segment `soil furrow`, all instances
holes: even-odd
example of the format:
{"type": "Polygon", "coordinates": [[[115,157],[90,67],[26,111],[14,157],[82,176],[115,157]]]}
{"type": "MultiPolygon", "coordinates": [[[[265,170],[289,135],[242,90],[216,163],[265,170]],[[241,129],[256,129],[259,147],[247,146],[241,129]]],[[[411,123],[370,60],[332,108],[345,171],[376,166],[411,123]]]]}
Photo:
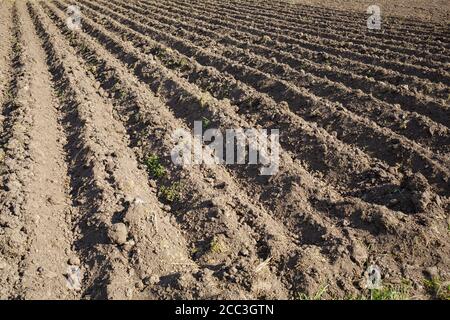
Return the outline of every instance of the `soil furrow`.
{"type": "Polygon", "coordinates": [[[222,16],[224,14],[236,18],[245,18],[260,22],[262,31],[267,26],[273,28],[280,28],[293,37],[299,37],[303,39],[312,41],[317,40],[326,45],[334,47],[362,53],[380,56],[386,59],[399,60],[405,63],[427,67],[433,69],[443,69],[448,71],[446,63],[448,63],[449,59],[442,47],[429,48],[425,44],[423,48],[414,49],[406,48],[412,44],[404,41],[401,43],[383,44],[383,40],[377,39],[373,41],[368,40],[366,34],[362,35],[355,34],[350,30],[345,30],[345,36],[339,35],[340,31],[330,30],[327,25],[323,25],[317,20],[312,25],[310,21],[291,21],[285,16],[266,17],[259,12],[255,15],[253,11],[233,6],[232,4],[219,4],[215,2],[203,2],[197,8],[202,8],[206,7],[215,13],[222,16]],[[350,37],[352,41],[347,41],[350,37]]]}
{"type": "MultiPolygon", "coordinates": [[[[286,6],[281,6],[277,3],[272,3],[268,6],[253,2],[249,3],[245,2],[247,6],[256,10],[273,10],[279,14],[295,18],[302,17],[310,17],[314,21],[321,21],[325,20],[333,25],[341,25],[353,27],[352,30],[361,30],[360,25],[364,26],[367,19],[367,15],[361,12],[355,13],[351,13],[342,10],[317,7],[297,4],[289,10],[285,10],[286,6]]],[[[407,41],[411,40],[414,41],[417,36],[433,37],[437,40],[450,40],[442,23],[438,24],[430,22],[424,22],[389,16],[385,16],[383,20],[384,22],[384,27],[391,34],[407,41]]],[[[375,33],[370,36],[382,38],[379,34],[375,33]]]]}
{"type": "MultiPolygon", "coordinates": [[[[357,21],[366,20],[366,17],[361,17],[361,13],[352,10],[348,11],[337,8],[326,8],[318,6],[306,5],[300,4],[298,3],[293,6],[290,6],[291,11],[286,11],[290,5],[285,1],[281,6],[279,2],[277,3],[270,3],[270,8],[282,8],[281,13],[288,14],[300,12],[316,18],[324,18],[328,19],[335,18],[339,18],[336,20],[332,20],[329,22],[343,22],[344,24],[355,25],[357,21]]],[[[420,19],[414,19],[406,17],[402,17],[386,15],[385,19],[386,27],[389,31],[397,32],[403,35],[409,33],[410,29],[412,34],[415,30],[426,34],[435,34],[441,37],[448,38],[446,31],[447,29],[444,21],[427,21],[420,19]]],[[[266,6],[260,7],[261,2],[250,1],[248,4],[253,7],[258,8],[267,8],[267,1],[265,1],[266,6]]]]}
{"type": "Polygon", "coordinates": [[[106,28],[121,34],[123,41],[131,41],[136,48],[146,48],[143,52],[153,52],[159,60],[168,68],[178,71],[181,75],[218,99],[230,99],[230,102],[238,106],[237,112],[253,123],[270,127],[274,127],[274,120],[281,131],[280,143],[284,148],[293,152],[298,158],[302,159],[310,170],[321,172],[328,183],[338,186],[348,194],[361,194],[363,190],[367,190],[369,181],[372,186],[379,186],[385,184],[387,179],[391,184],[395,179],[383,169],[387,166],[382,163],[378,164],[358,150],[350,148],[325,131],[311,125],[291,112],[286,107],[281,110],[270,98],[241,83],[237,83],[233,78],[226,77],[213,69],[194,64],[184,56],[178,55],[157,43],[153,42],[137,33],[133,33],[123,27],[108,20],[104,20],[102,16],[97,13],[92,17],[87,8],[83,10],[85,15],[104,23],[106,28]],[[350,159],[358,159],[359,166],[346,166],[350,159]],[[351,177],[352,180],[346,181],[345,176],[351,177]],[[182,66],[174,62],[183,61],[182,66]],[[297,136],[295,140],[291,139],[292,136],[297,136]],[[349,191],[354,189],[355,187],[359,191],[349,191]]]}
{"type": "MultiPolygon", "coordinates": [[[[269,80],[266,75],[260,72],[253,71],[249,74],[248,67],[240,67],[234,64],[229,64],[218,69],[221,71],[230,73],[238,79],[249,83],[260,91],[270,94],[277,102],[288,101],[291,105],[300,101],[305,101],[309,107],[309,113],[306,107],[293,109],[301,115],[317,121],[317,117],[324,117],[322,124],[328,130],[337,132],[339,138],[369,149],[372,154],[381,151],[386,153],[380,158],[393,165],[400,160],[392,158],[403,154],[403,152],[386,152],[386,149],[381,150],[375,146],[374,142],[381,138],[380,136],[387,135],[387,128],[381,129],[367,120],[354,115],[348,115],[348,111],[344,110],[339,106],[335,106],[328,102],[324,103],[320,102],[316,98],[305,92],[281,81],[277,81],[276,85],[272,84],[274,80],[269,80]],[[359,122],[364,129],[364,141],[357,141],[356,136],[361,135],[360,131],[353,133],[348,136],[345,134],[341,137],[342,129],[351,130],[359,122]],[[342,117],[342,121],[351,121],[353,125],[337,125],[335,117],[340,114],[342,117]],[[322,110],[331,108],[336,111],[330,112],[327,117],[322,110]],[[368,137],[375,134],[374,140],[372,145],[368,140],[368,137]],[[310,112],[317,111],[318,103],[322,112],[315,112],[313,116],[310,112]],[[373,133],[368,134],[368,130],[373,133]],[[329,120],[325,120],[328,116],[329,120]]],[[[143,33],[142,29],[146,29],[145,25],[140,25],[122,17],[117,18],[130,25],[138,26],[137,30],[143,33]]],[[[442,179],[440,176],[433,180],[437,183],[443,186],[446,182],[442,180],[446,177],[445,169],[442,166],[440,170],[444,174],[442,179]]],[[[212,59],[209,55],[200,60],[201,64],[211,65],[217,68],[217,64],[207,61],[212,59]]],[[[108,13],[112,18],[119,15],[107,9],[101,9],[92,4],[88,5],[108,13]]],[[[421,166],[414,160],[414,166],[407,166],[416,170],[421,166]]],[[[417,146],[410,149],[413,153],[418,148],[422,149],[425,153],[430,153],[417,146]]],[[[386,142],[392,139],[394,134],[390,132],[391,139],[386,136],[386,142]]],[[[430,159],[424,161],[433,161],[431,158],[438,156],[430,154],[430,159]]],[[[394,150],[401,146],[393,146],[394,150]]],[[[402,137],[393,139],[405,139],[402,137]]],[[[380,153],[374,156],[380,157],[380,153]]],[[[421,168],[426,169],[425,165],[421,168]]],[[[437,167],[441,167],[436,163],[437,167]]]]}
{"type": "MultiPolygon", "coordinates": [[[[4,102],[8,97],[8,84],[10,81],[10,62],[9,57],[11,56],[12,44],[12,26],[11,11],[11,7],[9,2],[2,2],[0,5],[0,36],[2,40],[3,38],[2,46],[0,46],[0,106],[3,106],[4,102]]],[[[2,125],[3,119],[0,119],[0,128],[2,125]]]]}
{"type": "MultiPolygon", "coordinates": [[[[100,43],[129,67],[132,67],[136,76],[142,81],[151,84],[151,89],[161,97],[163,101],[173,108],[176,116],[184,118],[187,123],[192,125],[194,120],[207,116],[211,119],[212,122],[225,128],[227,123],[234,123],[234,126],[241,124],[246,124],[244,120],[239,118],[230,107],[230,105],[217,100],[211,97],[208,103],[202,102],[203,93],[194,86],[166,70],[150,60],[145,58],[139,58],[140,54],[131,54],[113,39],[115,37],[106,35],[107,31],[105,30],[91,34],[101,40],[100,43]],[[191,105],[190,111],[185,109],[184,104],[191,105]],[[221,114],[215,108],[220,107],[221,114]],[[218,119],[224,122],[223,125],[218,119]],[[177,96],[173,96],[175,92],[177,96]]],[[[248,183],[249,178],[259,185],[265,186],[264,180],[256,177],[250,176],[247,170],[235,168],[239,173],[246,176],[241,181],[248,183]]],[[[282,152],[285,158],[289,159],[288,155],[282,152]]],[[[302,170],[302,175],[308,174],[302,170]]],[[[250,125],[243,125],[246,129],[250,125]]],[[[270,198],[264,201],[270,202],[270,198]]],[[[316,183],[323,185],[320,181],[316,183]]],[[[251,173],[255,173],[253,169],[251,173]]]]}
{"type": "Polygon", "coordinates": [[[1,213],[1,246],[2,250],[1,267],[2,272],[0,297],[12,299],[64,299],[76,297],[76,293],[69,291],[65,276],[71,251],[70,201],[66,192],[66,173],[62,145],[51,88],[48,80],[44,61],[30,21],[26,14],[23,3],[15,3],[13,9],[13,33],[14,41],[11,55],[12,67],[12,78],[9,87],[9,99],[4,115],[6,117],[4,131],[2,135],[3,149],[2,170],[1,213]]]}
{"type": "MultiPolygon", "coordinates": [[[[340,72],[336,74],[336,70],[325,68],[316,63],[306,70],[322,78],[312,78],[308,75],[298,72],[287,66],[272,61],[274,55],[271,51],[267,56],[270,60],[264,59],[247,53],[248,43],[243,42],[237,46],[242,45],[243,50],[238,50],[235,42],[223,48],[216,42],[216,51],[222,53],[222,55],[235,61],[271,74],[275,73],[278,77],[291,82],[297,86],[306,88],[314,94],[320,97],[325,97],[329,100],[342,103],[351,111],[359,113],[363,104],[365,106],[364,110],[371,110],[369,117],[380,125],[387,127],[396,132],[417,141],[426,146],[430,146],[433,151],[438,151],[445,154],[448,150],[442,150],[442,145],[448,145],[448,129],[430,121],[426,118],[401,111],[397,106],[389,105],[378,100],[378,97],[392,103],[401,103],[402,107],[408,108],[415,112],[423,113],[435,120],[449,126],[450,113],[441,106],[433,102],[422,103],[413,95],[402,95],[399,90],[391,87],[381,86],[376,81],[365,81],[366,78],[359,77],[347,72],[340,72]],[[344,83],[364,92],[357,91],[353,92],[347,87],[343,87],[343,83],[336,83],[326,80],[329,78],[336,81],[346,80],[344,83]],[[431,135],[430,139],[422,140],[427,136],[431,135]]],[[[298,68],[300,61],[292,59],[288,59],[291,65],[298,68]]],[[[173,29],[172,34],[179,34],[179,28],[173,29]]],[[[218,34],[215,40],[220,42],[222,35],[218,34]]],[[[276,58],[284,62],[283,58],[275,54],[276,58]]],[[[187,34],[180,34],[182,38],[187,38],[187,34]]]]}
{"type": "MultiPolygon", "coordinates": [[[[313,232],[314,228],[314,227],[310,226],[312,227],[309,227],[313,229],[309,231],[312,232],[313,232]]],[[[251,190],[254,191],[254,187],[253,185],[251,190]]],[[[102,41],[102,43],[106,43],[104,42],[102,41]]],[[[248,179],[243,179],[246,180],[248,179]]],[[[306,225],[305,227],[307,227],[306,225]]]]}
{"type": "MultiPolygon", "coordinates": [[[[328,55],[294,45],[290,45],[281,43],[268,37],[254,36],[248,33],[236,32],[233,25],[229,26],[222,23],[221,33],[213,32],[217,30],[217,25],[207,31],[203,28],[194,27],[194,25],[201,26],[210,25],[204,21],[204,14],[197,15],[193,13],[198,10],[192,9],[188,11],[190,16],[198,18],[193,25],[183,25],[194,30],[201,30],[207,36],[222,35],[217,39],[221,42],[229,43],[244,49],[256,50],[255,54],[262,54],[281,61],[288,64],[295,69],[306,69],[306,71],[313,72],[317,67],[308,70],[311,61],[317,63],[321,72],[328,77],[333,78],[334,73],[345,74],[352,70],[354,74],[361,76],[356,80],[351,81],[352,85],[357,85],[361,81],[366,82],[366,77],[374,78],[375,80],[382,81],[376,84],[383,86],[388,94],[391,88],[385,86],[383,82],[387,82],[395,86],[403,85],[395,90],[398,95],[391,95],[394,98],[401,94],[400,89],[414,93],[419,92],[425,96],[432,95],[447,100],[449,92],[448,87],[442,84],[435,84],[423,79],[382,68],[378,66],[366,64],[345,58],[328,55]],[[293,58],[295,62],[290,62],[293,58]],[[333,68],[335,66],[340,69],[333,68]]],[[[177,12],[182,12],[184,21],[186,12],[179,8],[171,8],[171,10],[177,12]]],[[[215,14],[215,18],[220,18],[220,15],[215,14]]],[[[162,10],[158,7],[151,10],[162,10]]],[[[163,16],[166,17],[168,12],[164,12],[163,16]]]]}
{"type": "MultiPolygon", "coordinates": [[[[375,165],[374,161],[353,150],[342,145],[332,136],[314,126],[312,127],[300,119],[296,117],[285,108],[284,112],[277,111],[277,106],[263,95],[256,98],[251,94],[246,96],[243,92],[248,91],[244,88],[235,88],[226,86],[219,89],[219,98],[230,97],[231,101],[239,106],[241,110],[236,112],[247,116],[247,120],[260,124],[265,124],[269,127],[273,127],[273,113],[279,113],[277,126],[284,119],[294,119],[281,128],[287,135],[283,133],[281,137],[282,146],[295,153],[298,159],[302,159],[309,168],[314,171],[318,170],[324,175],[327,182],[338,186],[348,194],[354,194],[364,197],[373,198],[363,193],[371,194],[371,190],[377,190],[380,186],[385,185],[387,189],[395,185],[393,177],[382,168],[386,168],[384,164],[375,165]],[[348,158],[358,159],[359,167],[345,167],[348,158]],[[351,172],[358,173],[355,180],[347,181],[341,177],[345,176],[351,172]],[[289,137],[293,134],[299,137],[295,143],[289,137]],[[257,117],[256,112],[264,113],[266,118],[257,117]],[[251,112],[253,119],[248,118],[249,108],[255,110],[251,112]],[[233,91],[236,98],[228,95],[228,91],[233,91]],[[348,191],[356,187],[359,191],[348,191]],[[297,131],[290,131],[296,127],[297,131]],[[310,156],[315,153],[317,157],[310,156]]],[[[193,76],[187,78],[204,88],[206,84],[195,80],[195,79],[204,75],[199,71],[203,68],[198,65],[193,72],[193,76]]],[[[206,89],[217,95],[211,89],[214,74],[206,68],[205,75],[208,80],[206,89]]],[[[180,61],[184,58],[170,56],[166,58],[164,64],[171,66],[174,61],[180,61]]],[[[148,44],[136,43],[136,47],[148,47],[148,44]]],[[[189,62],[187,60],[183,65],[184,73],[189,62]]],[[[108,30],[114,29],[114,25],[108,24],[108,30]]],[[[153,51],[161,52],[162,48],[157,48],[153,51]]],[[[222,82],[226,79],[216,75],[222,82]]]]}
{"type": "Polygon", "coordinates": [[[24,120],[24,111],[18,100],[18,83],[22,75],[23,60],[20,18],[15,4],[2,4],[2,9],[10,13],[11,48],[7,57],[9,61],[9,74],[6,78],[7,84],[3,90],[2,115],[1,150],[0,149],[2,186],[0,192],[0,204],[1,208],[0,215],[0,237],[1,259],[0,295],[2,299],[18,298],[19,294],[21,276],[20,271],[20,264],[27,251],[27,234],[24,228],[25,222],[25,216],[21,209],[25,198],[21,193],[23,186],[19,179],[24,178],[18,176],[21,172],[13,169],[18,163],[22,164],[26,153],[27,125],[19,123],[24,120]]]}
{"type": "MultiPolygon", "coordinates": [[[[282,152],[282,172],[269,180],[270,186],[250,175],[244,169],[238,169],[231,171],[246,184],[257,194],[264,194],[260,199],[267,207],[272,208],[271,212],[286,225],[301,234],[300,242],[310,247],[305,247],[305,252],[294,257],[291,263],[296,266],[301,266],[302,270],[310,270],[314,262],[313,256],[321,256],[326,253],[333,257],[328,263],[322,262],[320,268],[324,267],[326,276],[334,281],[333,272],[347,274],[350,278],[355,279],[350,270],[342,266],[342,260],[346,260],[360,245],[358,240],[353,237],[353,232],[349,231],[350,237],[344,236],[336,227],[341,226],[337,220],[342,220],[342,214],[351,216],[357,219],[352,227],[367,228],[369,234],[378,234],[382,229],[389,234],[395,230],[401,233],[406,245],[411,242],[411,235],[404,234],[385,220],[388,216],[394,220],[401,217],[402,221],[407,221],[415,217],[399,216],[393,212],[388,213],[380,207],[367,205],[349,197],[343,200],[334,192],[302,170],[300,164],[292,160],[288,154],[282,152]],[[347,243],[351,246],[350,252],[340,251],[347,243]],[[362,218],[359,210],[370,212],[368,216],[362,218]],[[275,195],[280,194],[281,190],[287,190],[282,197],[275,195]],[[346,257],[341,259],[339,251],[346,257]],[[323,211],[317,212],[318,207],[323,211]]],[[[192,125],[193,120],[206,116],[210,117],[211,121],[221,127],[241,125],[248,126],[243,120],[237,117],[233,109],[211,98],[206,106],[201,104],[197,96],[200,92],[173,74],[168,77],[157,61],[141,58],[139,54],[130,54],[134,50],[126,49],[105,30],[90,33],[114,55],[118,58],[129,68],[134,70],[135,75],[145,83],[150,84],[150,88],[162,98],[173,110],[176,116],[187,120],[187,123],[192,125]]],[[[292,275],[291,282],[298,281],[302,290],[317,289],[318,285],[324,278],[314,279],[307,273],[292,275]]],[[[380,248],[384,246],[378,238],[376,246],[380,248]]],[[[416,256],[415,252],[412,257],[416,256]]]]}
{"type": "MultiPolygon", "coordinates": [[[[243,6],[236,2],[224,4],[213,1],[207,3],[213,6],[218,7],[228,12],[244,14],[253,18],[263,18],[266,22],[269,17],[270,25],[282,27],[295,32],[300,33],[306,32],[308,34],[328,39],[342,41],[350,36],[353,44],[361,45],[360,49],[367,50],[366,44],[372,49],[382,49],[373,51],[380,53],[386,57],[390,56],[384,50],[393,51],[397,53],[396,59],[405,53],[404,59],[414,59],[420,63],[438,63],[443,59],[448,61],[448,56],[446,56],[443,47],[434,44],[421,41],[416,36],[409,38],[399,37],[395,34],[391,32],[388,33],[389,37],[365,29],[366,24],[365,15],[361,15],[361,24],[350,29],[347,24],[339,23],[339,28],[335,28],[336,24],[330,23],[321,19],[311,19],[313,16],[300,16],[294,17],[287,15],[281,15],[277,12],[273,10],[262,10],[258,11],[258,17],[255,17],[253,9],[247,5],[243,6]],[[415,59],[418,57],[427,59],[427,62],[420,59],[415,59]],[[371,37],[375,37],[374,41],[368,41],[371,37]],[[412,44],[416,48],[411,48],[412,44]]],[[[429,37],[429,33],[425,35],[429,37]]]]}
{"type": "Polygon", "coordinates": [[[450,200],[450,68],[450,39],[445,22],[449,7],[444,0],[381,1],[382,29],[367,30],[368,14],[363,0],[336,3],[330,0],[204,0],[132,0],[52,0],[0,1],[0,237],[0,299],[148,300],[227,299],[442,299],[448,297],[450,247],[448,239],[450,200]],[[382,288],[371,289],[368,282],[374,274],[368,266],[380,270],[382,288]]]}
{"type": "MultiPolygon", "coordinates": [[[[10,38],[10,46],[8,51],[8,41],[5,47],[6,51],[5,62],[5,73],[2,72],[3,81],[1,107],[1,119],[0,124],[2,125],[1,134],[2,135],[1,140],[3,146],[7,143],[9,131],[12,125],[13,119],[9,115],[15,110],[14,100],[17,95],[17,88],[18,80],[21,74],[22,63],[21,58],[22,49],[20,41],[20,31],[16,5],[11,5],[8,10],[11,14],[10,38]]],[[[5,10],[9,8],[5,5],[5,10]]]]}
{"type": "Polygon", "coordinates": [[[143,170],[139,169],[133,151],[127,147],[123,126],[113,118],[112,106],[96,92],[94,80],[86,77],[85,72],[73,53],[68,49],[57,35],[58,33],[34,7],[29,6],[34,22],[44,43],[54,77],[59,77],[60,85],[67,107],[72,106],[72,114],[67,114],[68,120],[74,168],[82,178],[73,187],[81,209],[78,225],[80,234],[77,246],[82,255],[83,262],[88,265],[83,285],[83,296],[93,298],[104,298],[119,299],[132,298],[140,282],[150,275],[159,278],[153,285],[160,281],[159,276],[166,275],[186,270],[186,263],[190,271],[197,268],[188,255],[185,241],[157,200],[155,192],[151,190],[143,170]],[[142,226],[153,227],[152,214],[157,219],[158,227],[149,237],[148,230],[142,226]],[[182,264],[173,264],[178,260],[182,264]],[[46,32],[53,32],[51,36],[46,32]]]}
{"type": "MultiPolygon", "coordinates": [[[[441,82],[448,85],[450,81],[449,73],[442,70],[432,70],[428,68],[400,62],[385,59],[382,57],[378,57],[362,53],[354,52],[339,48],[333,48],[314,41],[307,41],[285,34],[284,30],[279,28],[269,28],[265,31],[261,30],[261,23],[248,22],[244,16],[238,19],[230,17],[220,19],[204,16],[204,20],[217,24],[218,26],[231,24],[236,30],[248,33],[260,37],[268,36],[288,45],[296,45],[320,53],[326,53],[332,56],[342,57],[372,65],[381,66],[388,69],[410,75],[416,76],[420,78],[427,79],[432,82],[441,82]]],[[[202,7],[201,12],[210,13],[210,10],[202,7]]]]}
{"type": "MultiPolygon", "coordinates": [[[[17,106],[20,110],[20,123],[15,124],[13,136],[20,141],[23,136],[24,148],[11,145],[10,151],[15,154],[16,163],[9,165],[9,171],[14,173],[16,180],[11,175],[7,185],[21,186],[20,194],[22,198],[13,205],[20,210],[23,220],[23,226],[21,230],[27,237],[26,243],[18,243],[19,247],[26,247],[26,252],[22,257],[19,269],[20,281],[17,298],[34,299],[65,299],[78,297],[76,291],[70,290],[66,277],[70,263],[77,260],[76,254],[71,251],[72,231],[71,221],[74,210],[67,192],[68,180],[63,147],[64,139],[57,118],[57,108],[51,87],[42,49],[33,30],[33,26],[25,8],[25,3],[17,3],[18,9],[18,16],[21,22],[22,71],[16,99],[17,106]],[[19,136],[19,129],[23,130],[19,136]]],[[[14,188],[9,193],[15,194],[14,188]]]]}
{"type": "MultiPolygon", "coordinates": [[[[194,246],[190,248],[195,261],[203,266],[202,276],[206,281],[211,274],[220,279],[224,277],[233,277],[244,287],[250,287],[247,298],[284,296],[283,289],[271,273],[255,274],[254,267],[263,262],[257,253],[258,243],[267,243],[267,249],[275,255],[281,255],[281,248],[286,246],[287,236],[283,234],[283,228],[262,209],[250,201],[227,173],[219,168],[213,172],[200,168],[193,168],[187,172],[173,166],[164,156],[161,161],[168,170],[163,178],[157,178],[150,176],[156,185],[157,181],[161,197],[181,225],[194,246]],[[177,201],[165,198],[161,191],[163,187],[169,187],[175,183],[179,183],[183,186],[179,193],[186,195],[177,201]],[[213,241],[220,241],[224,252],[216,252],[209,247],[213,241]],[[268,281],[272,284],[270,290],[259,287],[262,281],[268,281]],[[243,257],[238,252],[249,249],[252,255],[243,257]],[[235,264],[240,265],[241,272],[229,271],[236,269],[235,264]],[[238,220],[245,223],[241,228],[238,220]],[[216,187],[224,183],[226,187],[216,187]],[[223,193],[219,198],[217,192],[223,193]]],[[[185,126],[175,119],[155,97],[150,95],[144,85],[130,78],[129,72],[100,47],[87,39],[80,40],[65,30],[64,34],[69,38],[74,48],[83,48],[78,51],[88,63],[91,71],[101,83],[100,86],[104,91],[114,83],[115,97],[117,112],[116,116],[126,125],[132,147],[136,150],[143,163],[149,155],[168,155],[172,147],[170,133],[185,126]],[[153,108],[148,108],[148,101],[152,101],[153,108]],[[158,141],[151,139],[154,135],[160,137],[158,141]],[[169,127],[161,127],[163,123],[169,123],[169,127]],[[166,132],[163,136],[162,129],[166,132]]],[[[235,291],[232,286],[224,290],[225,294],[214,293],[222,297],[232,298],[235,291]]],[[[58,20],[58,26],[64,28],[63,20],[58,20]]],[[[283,256],[274,256],[274,261],[278,262],[283,256]]],[[[199,292],[200,297],[204,297],[205,293],[199,292]]],[[[49,14],[56,19],[53,11],[49,14]]],[[[179,279],[175,279],[175,285],[179,279]]],[[[194,292],[192,297],[196,297],[194,292]]]]}
{"type": "MultiPolygon", "coordinates": [[[[208,11],[209,15],[205,17],[204,7],[198,8],[192,8],[188,11],[190,15],[197,11],[197,16],[200,21],[200,25],[206,23],[214,25],[213,30],[219,31],[223,28],[230,29],[231,35],[242,33],[248,37],[252,37],[257,41],[263,43],[274,38],[277,47],[284,47],[287,52],[293,54],[304,51],[309,52],[314,58],[321,58],[325,55],[329,61],[340,60],[348,61],[354,64],[363,65],[367,68],[385,69],[389,73],[398,73],[425,81],[438,84],[439,86],[441,80],[437,80],[434,77],[429,79],[422,77],[418,74],[414,73],[409,73],[402,69],[394,69],[380,63],[375,59],[380,59],[387,60],[371,54],[360,53],[354,52],[354,54],[363,59],[355,59],[350,56],[351,52],[346,49],[341,49],[342,54],[334,52],[326,52],[328,47],[323,45],[315,39],[305,40],[300,40],[306,45],[302,45],[297,43],[281,41],[277,33],[264,32],[250,25],[249,28],[243,28],[240,20],[232,19],[232,21],[224,20],[222,15],[216,13],[214,10],[208,11]],[[257,30],[254,32],[251,30],[257,30]],[[320,48],[326,48],[323,50],[320,48]]],[[[163,11],[163,6],[151,7],[151,13],[163,11]]],[[[170,11],[187,10],[179,7],[169,7],[170,11]]],[[[151,5],[155,6],[155,2],[148,1],[144,7],[151,5]]],[[[402,64],[407,68],[414,67],[412,64],[397,63],[402,64]]],[[[428,73],[428,68],[423,68],[424,74],[428,73]]],[[[299,37],[290,37],[295,40],[299,37]]],[[[190,27],[196,29],[193,25],[190,27]]],[[[441,72],[439,69],[435,72],[441,72]]],[[[285,35],[282,31],[280,34],[285,35]]],[[[145,8],[139,9],[144,10],[145,8]]]]}

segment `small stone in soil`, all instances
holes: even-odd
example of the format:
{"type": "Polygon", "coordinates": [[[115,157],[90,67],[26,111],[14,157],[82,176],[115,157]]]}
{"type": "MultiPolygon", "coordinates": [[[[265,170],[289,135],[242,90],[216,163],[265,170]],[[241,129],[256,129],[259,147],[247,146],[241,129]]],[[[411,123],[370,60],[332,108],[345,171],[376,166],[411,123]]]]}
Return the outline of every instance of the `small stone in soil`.
{"type": "Polygon", "coordinates": [[[123,223],[115,223],[117,224],[113,224],[108,233],[109,235],[110,240],[114,243],[121,245],[125,243],[127,239],[127,228],[125,224],[123,223]]]}

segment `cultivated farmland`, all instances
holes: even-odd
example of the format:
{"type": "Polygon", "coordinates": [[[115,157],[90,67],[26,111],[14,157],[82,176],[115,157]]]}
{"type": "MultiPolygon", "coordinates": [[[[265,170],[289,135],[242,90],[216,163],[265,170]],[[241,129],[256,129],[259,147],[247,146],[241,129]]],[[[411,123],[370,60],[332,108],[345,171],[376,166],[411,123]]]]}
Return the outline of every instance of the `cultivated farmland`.
{"type": "Polygon", "coordinates": [[[1,1],[0,7],[0,148],[0,299],[337,299],[341,298],[420,299],[449,298],[450,272],[450,38],[448,22],[417,17],[383,16],[381,30],[368,30],[366,11],[315,6],[314,1],[289,3],[279,1],[209,0],[107,0],[1,1]],[[176,166],[171,159],[172,133],[178,129],[191,131],[196,120],[211,129],[254,128],[279,129],[279,170],[272,176],[261,176],[257,165],[212,165],[176,166]],[[366,287],[370,265],[379,268],[383,287],[373,289],[366,287]],[[66,21],[75,13],[81,13],[78,30],[66,21]]]}

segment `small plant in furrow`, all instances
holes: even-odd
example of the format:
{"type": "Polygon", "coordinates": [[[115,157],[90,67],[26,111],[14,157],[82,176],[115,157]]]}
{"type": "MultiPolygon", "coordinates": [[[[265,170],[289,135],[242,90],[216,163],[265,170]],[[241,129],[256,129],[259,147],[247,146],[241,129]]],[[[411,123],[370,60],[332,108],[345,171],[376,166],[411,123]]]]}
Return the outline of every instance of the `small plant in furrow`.
{"type": "Polygon", "coordinates": [[[218,238],[214,237],[209,244],[209,250],[211,253],[215,253],[217,254],[223,252],[223,247],[218,238]]]}
{"type": "Polygon", "coordinates": [[[194,247],[190,249],[190,252],[192,256],[198,255],[197,254],[198,252],[199,254],[200,250],[198,247],[194,247]]]}
{"type": "Polygon", "coordinates": [[[434,278],[424,280],[424,285],[426,289],[431,296],[436,299],[443,300],[450,300],[450,284],[444,285],[439,277],[432,277],[434,278]]]}
{"type": "Polygon", "coordinates": [[[157,179],[161,178],[166,175],[166,170],[164,166],[161,163],[158,156],[154,155],[151,155],[146,158],[144,162],[150,175],[155,178],[157,179]]]}
{"type": "Polygon", "coordinates": [[[352,295],[344,297],[344,300],[411,300],[412,298],[410,292],[412,288],[410,280],[403,279],[400,284],[390,284],[386,285],[381,288],[377,289],[370,289],[368,293],[363,294],[354,296],[352,295]]]}
{"type": "Polygon", "coordinates": [[[328,284],[324,284],[319,287],[316,292],[310,295],[303,293],[299,293],[297,297],[298,300],[321,300],[323,299],[323,295],[327,292],[328,288],[328,284]]]}
{"type": "Polygon", "coordinates": [[[174,201],[180,200],[181,196],[181,185],[178,181],[167,186],[164,185],[160,187],[159,192],[158,191],[160,198],[161,198],[165,201],[171,203],[176,202],[174,201]]]}
{"type": "Polygon", "coordinates": [[[411,298],[410,295],[411,285],[409,281],[405,280],[398,286],[392,285],[388,285],[380,289],[375,289],[371,290],[369,298],[371,300],[408,300],[411,298]]]}
{"type": "Polygon", "coordinates": [[[211,120],[205,117],[202,117],[202,125],[203,129],[207,129],[210,125],[211,124],[211,120]]]}
{"type": "Polygon", "coordinates": [[[171,69],[181,69],[187,66],[189,62],[188,61],[186,58],[182,58],[178,59],[169,59],[166,63],[167,67],[171,69]]]}

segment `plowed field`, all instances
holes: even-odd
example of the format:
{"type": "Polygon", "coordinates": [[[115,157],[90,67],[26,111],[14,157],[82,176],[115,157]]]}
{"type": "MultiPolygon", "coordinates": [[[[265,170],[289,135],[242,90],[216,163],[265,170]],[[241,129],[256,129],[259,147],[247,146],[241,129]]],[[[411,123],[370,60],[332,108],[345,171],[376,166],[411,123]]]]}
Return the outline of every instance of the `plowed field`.
{"type": "MultiPolygon", "coordinates": [[[[368,266],[378,266],[384,286],[376,292],[383,297],[418,299],[448,298],[450,290],[450,37],[448,21],[397,15],[383,17],[382,30],[368,30],[366,10],[337,9],[306,2],[223,0],[111,0],[0,1],[0,177],[0,299],[231,299],[374,298],[367,286],[368,266]],[[263,128],[280,130],[280,170],[273,176],[261,176],[253,165],[197,165],[185,168],[172,164],[173,132],[179,128],[190,131],[199,119],[212,128],[263,128]],[[81,30],[72,30],[67,23],[69,5],[77,5],[81,13],[81,30]]],[[[441,9],[448,16],[448,6],[441,9]]]]}

